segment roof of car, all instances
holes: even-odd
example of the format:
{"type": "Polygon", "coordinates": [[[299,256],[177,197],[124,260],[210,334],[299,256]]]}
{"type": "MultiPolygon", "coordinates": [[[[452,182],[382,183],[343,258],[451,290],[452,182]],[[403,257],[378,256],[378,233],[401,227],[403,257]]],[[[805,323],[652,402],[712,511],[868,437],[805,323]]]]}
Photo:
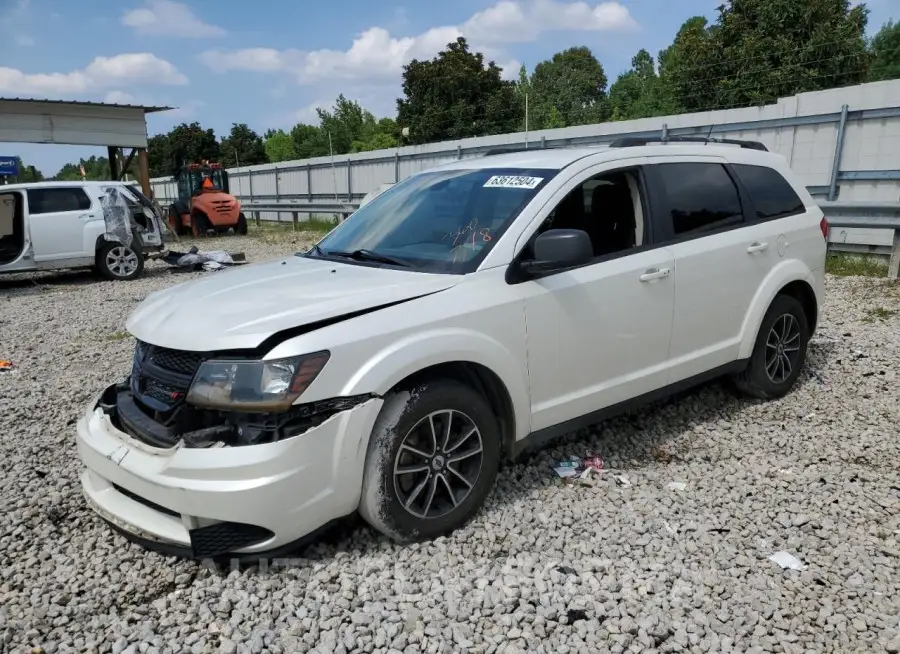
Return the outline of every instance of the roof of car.
{"type": "Polygon", "coordinates": [[[87,180],[83,181],[77,180],[69,180],[67,181],[52,181],[30,182],[4,185],[0,185],[0,193],[4,190],[18,190],[40,188],[69,187],[72,186],[105,186],[123,184],[136,185],[139,183],[134,181],[129,182],[122,180],[109,180],[103,181],[87,180]]]}
{"type": "Polygon", "coordinates": [[[593,146],[542,148],[538,145],[526,150],[520,150],[465,158],[450,162],[439,167],[443,169],[471,169],[494,168],[525,169],[543,169],[560,170],[581,159],[592,157],[596,164],[605,161],[638,157],[711,155],[722,157],[736,163],[771,163],[773,158],[779,156],[771,152],[719,143],[679,143],[673,142],[665,144],[651,144],[625,147],[593,146]]]}

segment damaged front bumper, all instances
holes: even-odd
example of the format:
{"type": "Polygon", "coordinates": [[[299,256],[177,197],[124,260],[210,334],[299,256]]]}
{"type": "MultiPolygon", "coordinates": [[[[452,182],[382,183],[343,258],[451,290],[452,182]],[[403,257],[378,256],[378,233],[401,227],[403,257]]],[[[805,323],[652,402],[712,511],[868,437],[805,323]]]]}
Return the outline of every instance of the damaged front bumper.
{"type": "Polygon", "coordinates": [[[333,521],[354,512],[359,504],[367,439],[383,402],[376,397],[336,414],[301,434],[275,442],[233,447],[191,448],[180,442],[170,447],[156,447],[131,436],[116,425],[116,409],[108,399],[116,397],[114,385],[99,395],[77,423],[77,449],[85,468],[80,479],[87,502],[102,518],[130,538],[160,552],[197,559],[230,555],[262,558],[290,547],[333,521]]]}

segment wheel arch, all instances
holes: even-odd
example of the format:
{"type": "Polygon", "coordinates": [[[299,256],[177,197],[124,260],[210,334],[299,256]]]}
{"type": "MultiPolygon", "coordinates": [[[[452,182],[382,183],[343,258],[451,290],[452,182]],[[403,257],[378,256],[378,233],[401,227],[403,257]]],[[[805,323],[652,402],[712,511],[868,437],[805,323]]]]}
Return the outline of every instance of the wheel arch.
{"type": "Polygon", "coordinates": [[[503,453],[507,456],[511,455],[516,438],[516,415],[511,395],[500,376],[485,365],[471,361],[456,360],[430,365],[403,378],[392,387],[390,391],[408,390],[429,379],[448,378],[461,382],[472,388],[486,399],[498,420],[501,433],[503,453]]]}
{"type": "Polygon", "coordinates": [[[813,273],[798,261],[785,262],[785,263],[772,271],[758,290],[744,321],[739,358],[744,359],[751,357],[762,321],[769,307],[776,297],[783,294],[793,297],[802,304],[807,315],[812,335],[819,320],[819,300],[815,291],[815,279],[813,273]]]}

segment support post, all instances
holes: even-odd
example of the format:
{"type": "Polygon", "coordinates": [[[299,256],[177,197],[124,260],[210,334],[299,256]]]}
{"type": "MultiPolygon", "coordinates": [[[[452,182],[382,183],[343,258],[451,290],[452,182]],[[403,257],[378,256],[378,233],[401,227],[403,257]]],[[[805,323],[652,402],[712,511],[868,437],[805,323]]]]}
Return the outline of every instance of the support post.
{"type": "Polygon", "coordinates": [[[347,165],[347,199],[348,203],[352,203],[352,161],[348,156],[347,165]]]}
{"type": "Polygon", "coordinates": [[[394,173],[395,183],[399,183],[399,151],[395,151],[394,164],[394,173]]]}
{"type": "Polygon", "coordinates": [[[457,160],[461,160],[462,157],[461,152],[461,146],[459,145],[457,145],[456,152],[456,156],[457,160]]]}
{"type": "Polygon", "coordinates": [[[247,172],[247,175],[249,187],[250,202],[251,204],[254,202],[253,183],[253,174],[252,170],[247,172]]]}
{"type": "Polygon", "coordinates": [[[663,124],[662,127],[661,138],[664,142],[668,137],[668,129],[667,124],[663,124]]]}
{"type": "Polygon", "coordinates": [[[311,165],[306,163],[307,194],[308,200],[311,203],[313,199],[311,178],[311,165]]]}
{"type": "Polygon", "coordinates": [[[146,148],[140,148],[138,152],[139,172],[139,176],[141,188],[145,196],[151,197],[152,190],[151,192],[149,165],[148,153],[146,148]]]}
{"type": "Polygon", "coordinates": [[[108,146],[108,156],[111,179],[114,180],[119,180],[120,178],[119,162],[118,157],[118,147],[112,146],[108,146]]]}
{"type": "Polygon", "coordinates": [[[829,188],[828,196],[827,197],[828,201],[834,201],[837,194],[837,184],[842,153],[843,144],[848,113],[849,106],[845,103],[842,107],[835,145],[835,150],[829,188]]]}
{"type": "Polygon", "coordinates": [[[893,233],[893,240],[888,272],[888,278],[892,280],[897,280],[900,276],[900,229],[895,229],[893,233]]]}
{"type": "Polygon", "coordinates": [[[280,186],[278,169],[276,165],[273,169],[274,176],[275,180],[275,188],[276,202],[280,202],[280,193],[279,186],[280,186]]]}
{"type": "Polygon", "coordinates": [[[260,214],[257,210],[257,212],[253,212],[255,220],[255,223],[258,229],[261,227],[261,223],[260,214]]]}
{"type": "Polygon", "coordinates": [[[137,151],[137,148],[132,148],[130,153],[125,159],[120,171],[118,179],[124,179],[132,162],[137,151]]]}

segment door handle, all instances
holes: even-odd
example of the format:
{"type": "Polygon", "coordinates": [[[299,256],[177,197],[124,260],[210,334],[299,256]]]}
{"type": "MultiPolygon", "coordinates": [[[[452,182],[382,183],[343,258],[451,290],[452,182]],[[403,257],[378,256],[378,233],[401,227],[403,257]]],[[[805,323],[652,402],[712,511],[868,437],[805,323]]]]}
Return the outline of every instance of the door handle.
{"type": "Polygon", "coordinates": [[[652,269],[648,270],[643,274],[639,278],[641,282],[647,282],[668,277],[670,273],[670,269],[666,268],[661,269],[652,269]]]}
{"type": "Polygon", "coordinates": [[[764,251],[768,248],[768,244],[764,242],[754,242],[747,248],[747,252],[751,254],[764,251]]]}

